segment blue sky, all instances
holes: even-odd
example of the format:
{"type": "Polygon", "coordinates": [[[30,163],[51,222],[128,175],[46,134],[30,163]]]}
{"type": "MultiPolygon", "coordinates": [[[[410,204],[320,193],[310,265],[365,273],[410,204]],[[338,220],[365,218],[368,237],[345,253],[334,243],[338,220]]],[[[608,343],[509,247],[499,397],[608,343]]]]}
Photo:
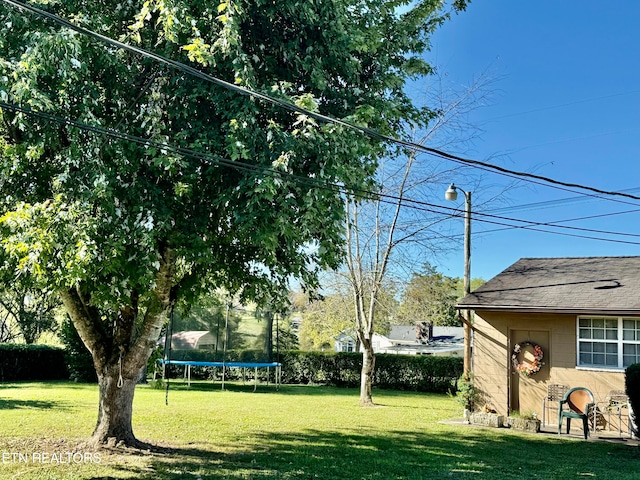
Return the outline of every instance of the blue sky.
{"type": "MultiPolygon", "coordinates": [[[[453,85],[469,84],[484,72],[493,79],[489,102],[469,115],[468,121],[482,130],[481,135],[459,153],[466,157],[494,163],[507,168],[613,191],[623,191],[640,196],[640,37],[637,28],[640,17],[640,2],[630,0],[607,3],[594,0],[545,0],[527,1],[505,0],[473,0],[466,11],[453,17],[434,35],[429,58],[443,78],[453,85]]],[[[639,243],[635,245],[514,229],[483,233],[501,227],[474,220],[472,239],[472,277],[491,278],[522,257],[603,256],[640,255],[640,212],[620,213],[640,209],[640,200],[620,198],[616,201],[584,196],[579,189],[561,190],[522,181],[514,185],[511,178],[485,173],[480,181],[461,174],[452,180],[473,192],[474,211],[537,222],[552,222],[601,215],[595,218],[562,223],[567,226],[637,235],[629,236],[570,230],[564,233],[639,243]],[[499,202],[488,201],[509,186],[499,202]]],[[[463,272],[462,243],[457,251],[434,262],[445,275],[462,277],[463,272]]],[[[462,219],[448,221],[449,232],[463,231],[462,219]]],[[[452,206],[443,199],[435,201],[446,207],[452,206]]]]}

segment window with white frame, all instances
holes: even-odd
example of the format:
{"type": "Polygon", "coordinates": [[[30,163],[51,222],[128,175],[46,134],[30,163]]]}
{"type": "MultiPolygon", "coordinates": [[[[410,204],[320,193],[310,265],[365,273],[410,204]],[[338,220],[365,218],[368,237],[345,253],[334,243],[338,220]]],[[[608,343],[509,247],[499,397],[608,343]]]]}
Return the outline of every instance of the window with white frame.
{"type": "Polygon", "coordinates": [[[577,362],[578,366],[606,368],[625,368],[631,364],[640,362],[640,319],[617,317],[579,317],[578,322],[578,349],[577,362]]]}
{"type": "Polygon", "coordinates": [[[340,351],[345,352],[354,352],[355,350],[355,343],[352,339],[348,339],[343,341],[340,343],[340,351]]]}

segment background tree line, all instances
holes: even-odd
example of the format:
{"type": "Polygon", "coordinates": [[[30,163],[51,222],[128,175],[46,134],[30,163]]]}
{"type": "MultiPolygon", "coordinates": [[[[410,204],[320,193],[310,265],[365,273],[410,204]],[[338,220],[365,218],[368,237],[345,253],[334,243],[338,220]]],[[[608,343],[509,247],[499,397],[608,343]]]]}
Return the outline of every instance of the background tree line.
{"type": "MultiPolygon", "coordinates": [[[[463,326],[453,306],[463,297],[463,279],[444,275],[427,262],[419,272],[414,272],[406,283],[386,281],[377,300],[378,312],[375,333],[386,334],[392,325],[411,325],[425,320],[439,326],[463,326]]],[[[295,295],[293,304],[303,318],[299,328],[300,349],[305,350],[332,350],[335,338],[342,332],[352,335],[355,327],[353,297],[348,282],[339,274],[332,274],[326,284],[328,293],[317,299],[311,301],[304,295],[295,295]]],[[[482,278],[472,279],[472,291],[485,282],[482,278]]]]}
{"type": "MultiPolygon", "coordinates": [[[[291,308],[282,313],[277,324],[270,324],[272,339],[277,337],[280,350],[332,350],[334,339],[342,332],[353,333],[354,325],[353,302],[347,283],[337,274],[327,278],[325,282],[328,293],[310,302],[309,296],[301,292],[291,292],[290,298],[291,308]],[[295,322],[295,318],[302,318],[302,322],[295,322]]],[[[431,265],[427,263],[404,284],[388,283],[383,290],[379,300],[380,323],[376,327],[376,333],[387,333],[391,325],[402,325],[413,324],[419,321],[429,321],[442,326],[461,326],[453,305],[462,297],[462,279],[444,275],[431,265]]],[[[0,292],[0,343],[37,343],[43,334],[49,333],[48,342],[57,335],[61,335],[63,343],[68,344],[68,331],[60,331],[64,317],[59,300],[49,292],[29,289],[24,285],[16,283],[5,287],[4,291],[0,292]]],[[[177,309],[171,328],[174,332],[192,330],[208,330],[218,338],[221,350],[225,324],[225,299],[222,295],[212,293],[203,296],[190,307],[177,309]]],[[[268,315],[267,310],[259,308],[255,311],[232,309],[228,321],[230,343],[236,348],[254,348],[255,344],[246,344],[246,338],[238,333],[242,315],[254,316],[262,322],[268,315]]],[[[267,323],[265,319],[261,338],[255,338],[256,342],[265,343],[267,323]]],[[[483,279],[472,279],[472,290],[484,283],[483,279]]]]}

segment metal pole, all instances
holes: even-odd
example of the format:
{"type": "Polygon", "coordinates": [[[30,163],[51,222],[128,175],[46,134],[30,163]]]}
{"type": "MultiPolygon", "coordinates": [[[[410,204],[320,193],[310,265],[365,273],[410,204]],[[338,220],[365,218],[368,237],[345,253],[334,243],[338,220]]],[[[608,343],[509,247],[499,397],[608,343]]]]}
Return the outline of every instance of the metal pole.
{"type": "MultiPolygon", "coordinates": [[[[471,288],[470,266],[471,260],[471,192],[463,191],[465,198],[465,220],[464,243],[464,296],[470,294],[471,288]]],[[[466,378],[468,378],[471,371],[471,330],[470,326],[471,322],[470,314],[470,310],[464,310],[464,317],[463,329],[464,339],[464,354],[463,371],[466,378]]]]}
{"type": "Polygon", "coordinates": [[[229,317],[230,303],[227,303],[225,319],[225,332],[223,348],[222,372],[222,378],[221,389],[224,390],[225,388],[226,362],[226,354],[229,338],[229,333],[228,329],[229,317]]]}

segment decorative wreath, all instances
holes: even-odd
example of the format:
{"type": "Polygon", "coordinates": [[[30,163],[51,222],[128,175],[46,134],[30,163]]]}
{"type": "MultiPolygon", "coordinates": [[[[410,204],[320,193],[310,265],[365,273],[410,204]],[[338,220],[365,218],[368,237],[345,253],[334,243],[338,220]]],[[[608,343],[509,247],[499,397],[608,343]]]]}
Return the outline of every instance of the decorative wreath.
{"type": "Polygon", "coordinates": [[[515,345],[513,351],[511,358],[514,369],[518,372],[526,376],[534,375],[535,373],[539,372],[544,363],[542,360],[544,355],[541,347],[537,344],[529,341],[525,341],[515,345]],[[524,347],[529,346],[533,347],[533,352],[534,360],[528,364],[521,363],[518,359],[519,355],[524,347]]]}

